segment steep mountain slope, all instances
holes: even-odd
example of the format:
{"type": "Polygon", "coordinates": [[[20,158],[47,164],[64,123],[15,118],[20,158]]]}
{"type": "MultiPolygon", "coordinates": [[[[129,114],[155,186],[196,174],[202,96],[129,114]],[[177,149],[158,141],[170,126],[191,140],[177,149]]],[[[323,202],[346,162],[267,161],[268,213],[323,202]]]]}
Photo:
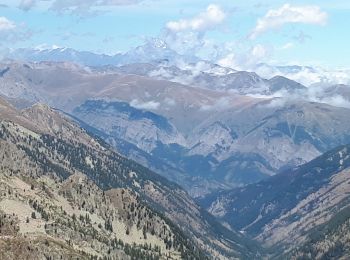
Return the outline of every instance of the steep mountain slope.
{"type": "Polygon", "coordinates": [[[322,254],[336,246],[345,242],[338,234],[342,228],[346,229],[349,217],[348,210],[350,199],[349,193],[350,167],[350,145],[335,149],[296,169],[272,177],[262,182],[228,192],[223,192],[212,196],[203,201],[209,211],[234,228],[244,231],[269,247],[274,246],[274,254],[293,254],[297,255],[308,250],[313,250],[326,241],[331,241],[331,236],[337,240],[318,252],[322,254]],[[290,251],[298,246],[299,253],[290,251]]]}
{"type": "Polygon", "coordinates": [[[275,93],[279,91],[284,91],[290,93],[297,93],[298,91],[303,92],[301,91],[306,91],[306,87],[299,83],[282,76],[275,76],[269,80],[270,90],[271,93],[275,93]]]}
{"type": "MultiPolygon", "coordinates": [[[[211,157],[202,156],[202,152],[191,151],[190,148],[197,143],[191,143],[191,131],[186,138],[185,133],[178,131],[174,124],[181,125],[177,120],[187,122],[191,125],[200,118],[195,119],[196,114],[202,118],[204,114],[214,113],[210,111],[202,111],[198,108],[197,110],[193,103],[190,109],[194,112],[187,115],[190,119],[182,118],[178,115],[174,115],[172,122],[165,117],[143,110],[132,107],[124,102],[96,100],[89,100],[74,110],[73,115],[86,122],[98,130],[97,134],[124,154],[151,168],[186,188],[193,196],[199,196],[206,192],[220,188],[231,188],[222,181],[218,182],[211,172],[212,165],[210,165],[211,157]],[[101,134],[101,132],[108,135],[101,134]]],[[[235,106],[249,104],[249,99],[246,101],[232,98],[232,102],[235,106]]],[[[180,112],[182,106],[178,104],[179,110],[175,110],[180,112]]],[[[179,101],[174,96],[175,102],[179,101]]],[[[81,125],[86,128],[86,123],[81,125]]],[[[216,137],[212,142],[216,142],[216,137]]],[[[213,161],[213,165],[218,163],[213,161]]],[[[209,132],[214,129],[208,129],[209,132]]]]}
{"type": "Polygon", "coordinates": [[[350,126],[347,119],[350,112],[348,109],[332,107],[324,104],[294,101],[289,102],[282,99],[276,99],[272,101],[263,101],[256,105],[249,106],[240,110],[229,109],[220,113],[215,118],[209,118],[200,125],[194,129],[192,137],[194,152],[207,156],[210,155],[220,162],[222,172],[227,174],[221,176],[228,182],[230,179],[230,172],[233,178],[245,178],[241,176],[234,173],[242,172],[244,164],[250,162],[251,173],[260,173],[271,175],[281,170],[285,167],[298,165],[311,160],[326,151],[342,144],[350,142],[350,137],[347,130],[350,126]],[[210,138],[206,137],[212,128],[210,138]]]}
{"type": "Polygon", "coordinates": [[[339,84],[337,85],[333,85],[326,88],[325,89],[321,94],[320,92],[320,98],[330,98],[339,99],[343,98],[345,101],[350,102],[350,86],[348,85],[339,84]]]}
{"type": "MultiPolygon", "coordinates": [[[[125,114],[125,108],[140,116],[145,115],[145,111],[132,108],[125,103],[96,100],[86,102],[74,111],[75,115],[103,132],[110,134],[102,137],[107,141],[144,164],[150,166],[158,172],[162,172],[166,169],[174,174],[167,177],[179,183],[188,189],[193,196],[199,196],[219,188],[227,188],[240,184],[255,182],[285,169],[296,166],[311,160],[329,149],[350,141],[348,131],[350,125],[347,121],[349,110],[315,103],[301,102],[287,102],[277,99],[270,102],[262,101],[255,105],[250,103],[240,103],[240,109],[234,108],[215,113],[207,118],[190,132],[183,143],[168,141],[156,142],[150,152],[151,158],[143,154],[135,147],[121,145],[121,138],[136,146],[151,139],[152,131],[143,131],[143,129],[154,129],[161,132],[156,119],[172,124],[164,118],[159,116],[154,116],[153,121],[148,117],[143,116],[138,119],[139,122],[147,122],[148,126],[140,127],[139,123],[125,114]],[[135,133],[137,137],[130,138],[127,132],[135,133]],[[129,118],[126,124],[124,118],[129,118]],[[155,160],[151,159],[156,158],[160,165],[155,160]]],[[[165,128],[162,135],[167,136],[165,128]]]]}
{"type": "Polygon", "coordinates": [[[0,205],[3,212],[1,221],[6,227],[5,232],[10,232],[10,238],[5,233],[2,244],[6,247],[15,245],[8,240],[21,240],[25,248],[29,240],[15,234],[33,234],[30,229],[34,228],[34,238],[39,233],[38,241],[29,248],[47,248],[48,234],[53,240],[53,254],[94,255],[100,253],[106,255],[114,250],[122,254],[140,253],[157,255],[163,257],[168,254],[190,259],[195,258],[200,259],[204,257],[203,252],[212,256],[226,255],[232,257],[256,256],[256,247],[238,233],[229,231],[215,222],[213,218],[206,214],[195,203],[181,188],[137,164],[122,157],[61,115],[44,105],[38,105],[20,112],[2,100],[0,109],[1,127],[0,131],[2,160],[1,166],[3,182],[3,187],[0,205]],[[32,220],[36,224],[26,226],[27,218],[31,212],[40,213],[38,221],[32,220]],[[57,244],[63,243],[64,251],[55,250],[57,244]],[[124,242],[113,244],[115,236],[124,242]],[[152,249],[143,247],[146,242],[152,244],[152,249]],[[99,223],[105,224],[105,230],[100,230],[99,223]],[[119,202],[124,193],[126,198],[122,200],[124,206],[119,202]],[[34,206],[33,201],[38,201],[40,205],[34,206]],[[57,227],[58,231],[52,231],[52,227],[57,227]],[[82,253],[75,248],[82,247],[82,253]],[[87,223],[89,217],[93,222],[87,223]]]}
{"type": "MultiPolygon", "coordinates": [[[[114,189],[104,192],[82,174],[75,174],[63,181],[52,176],[31,177],[26,174],[14,173],[7,169],[1,174],[1,191],[3,195],[0,202],[0,223],[0,236],[1,259],[13,259],[16,255],[21,259],[29,259],[62,258],[77,257],[81,259],[88,259],[92,257],[104,257],[108,256],[114,259],[127,259],[138,257],[144,259],[151,257],[159,259],[167,255],[174,259],[180,258],[182,253],[178,246],[184,243],[181,232],[175,230],[171,223],[167,223],[162,216],[146,207],[133,192],[126,189],[114,189]]],[[[200,253],[188,248],[193,257],[200,257],[200,253]]]]}
{"type": "Polygon", "coordinates": [[[293,259],[350,259],[350,216],[349,207],[347,207],[335,214],[335,216],[325,223],[319,226],[312,229],[306,241],[303,245],[298,247],[291,252],[287,256],[293,259]]]}
{"type": "Polygon", "coordinates": [[[94,126],[99,126],[99,129],[108,135],[117,137],[129,142],[135,143],[140,149],[149,153],[157,146],[157,142],[160,142],[166,145],[169,144],[178,144],[186,147],[186,143],[185,139],[167,119],[154,113],[137,109],[124,102],[108,102],[101,100],[95,101],[91,101],[84,102],[84,106],[77,107],[72,113],[75,115],[94,126]]]}

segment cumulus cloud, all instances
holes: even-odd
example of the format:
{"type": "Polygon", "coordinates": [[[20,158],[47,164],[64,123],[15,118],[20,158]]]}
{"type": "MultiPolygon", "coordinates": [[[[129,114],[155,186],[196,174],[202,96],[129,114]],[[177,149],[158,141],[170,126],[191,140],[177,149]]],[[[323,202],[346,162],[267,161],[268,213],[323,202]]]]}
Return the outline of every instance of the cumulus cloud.
{"type": "Polygon", "coordinates": [[[227,97],[223,97],[221,98],[220,98],[213,103],[211,104],[207,104],[200,107],[200,110],[203,111],[222,111],[227,109],[231,107],[232,106],[231,101],[231,99],[227,97]]]}
{"type": "Polygon", "coordinates": [[[290,23],[299,23],[321,25],[325,25],[327,21],[328,17],[326,12],[321,11],[320,7],[316,6],[293,6],[289,4],[286,4],[281,7],[282,8],[269,10],[265,16],[259,19],[256,26],[250,36],[251,39],[254,39],[258,36],[270,30],[277,29],[281,28],[284,25],[290,23]]]}
{"type": "Polygon", "coordinates": [[[0,17],[0,32],[4,32],[14,30],[16,27],[15,23],[12,21],[11,21],[5,17],[0,17]]]}
{"type": "Polygon", "coordinates": [[[131,5],[136,4],[142,2],[142,0],[54,0],[51,6],[51,10],[59,12],[59,13],[70,12],[74,14],[80,14],[89,13],[93,8],[104,7],[118,6],[125,5],[131,5]]]}
{"type": "Polygon", "coordinates": [[[313,100],[312,101],[321,103],[325,103],[334,106],[339,107],[350,108],[350,104],[349,100],[345,99],[343,96],[339,95],[335,95],[331,96],[326,96],[318,98],[316,98],[313,100]]]}
{"type": "Polygon", "coordinates": [[[27,11],[33,8],[36,4],[36,0],[22,0],[19,5],[18,7],[23,10],[26,11],[27,11]]]}
{"type": "Polygon", "coordinates": [[[206,10],[193,17],[185,19],[181,19],[176,21],[169,21],[165,25],[162,37],[169,47],[179,53],[185,55],[200,56],[205,59],[214,54],[211,52],[215,50],[215,45],[213,41],[209,40],[205,37],[207,32],[215,30],[224,22],[227,15],[220,6],[212,4],[206,8],[206,10]]]}
{"type": "Polygon", "coordinates": [[[130,103],[131,106],[136,108],[138,109],[153,110],[157,110],[159,108],[160,104],[159,102],[153,101],[144,102],[140,101],[137,99],[133,99],[130,103]]]}
{"type": "Polygon", "coordinates": [[[205,44],[204,34],[193,31],[185,31],[177,32],[167,31],[163,37],[164,40],[169,48],[175,51],[180,54],[190,56],[194,56],[202,49],[205,44]]]}
{"type": "Polygon", "coordinates": [[[287,43],[280,47],[281,50],[285,50],[290,49],[294,47],[294,43],[290,42],[287,43]]]}
{"type": "Polygon", "coordinates": [[[261,106],[270,108],[281,107],[285,106],[288,102],[303,101],[311,102],[322,103],[337,107],[350,108],[350,85],[346,85],[340,84],[341,85],[325,84],[316,84],[303,89],[301,89],[292,93],[288,91],[282,90],[272,94],[273,95],[264,95],[260,94],[256,95],[248,95],[256,98],[266,98],[271,100],[261,104],[261,106]]]}
{"type": "Polygon", "coordinates": [[[20,5],[19,3],[19,8],[25,11],[32,9],[38,2],[49,2],[50,10],[60,13],[68,13],[75,14],[80,16],[91,13],[94,9],[99,8],[116,6],[129,5],[137,4],[145,0],[21,0],[20,5]]]}
{"type": "MultiPolygon", "coordinates": [[[[277,108],[284,107],[288,101],[291,101],[291,99],[288,99],[280,97],[271,97],[272,99],[266,103],[263,103],[259,105],[259,107],[266,108],[277,108]]],[[[264,97],[259,97],[262,98],[264,97]]]]}
{"type": "Polygon", "coordinates": [[[166,97],[168,98],[165,98],[164,103],[168,106],[172,107],[176,105],[176,101],[174,99],[170,98],[166,97]]]}
{"type": "Polygon", "coordinates": [[[0,45],[1,47],[21,41],[23,41],[27,40],[32,36],[33,32],[27,29],[23,24],[19,24],[19,25],[5,17],[0,17],[0,37],[3,41],[0,41],[0,45]]]}
{"type": "Polygon", "coordinates": [[[252,48],[252,49],[251,53],[254,58],[259,60],[265,58],[267,56],[268,52],[267,48],[264,46],[260,44],[256,45],[252,48]]]}
{"type": "Polygon", "coordinates": [[[197,16],[193,18],[189,19],[182,19],[178,21],[171,21],[166,24],[166,28],[172,31],[176,32],[189,30],[194,31],[203,31],[210,30],[214,28],[225,20],[226,16],[225,12],[217,5],[212,4],[207,7],[206,11],[201,13],[197,16]]]}
{"type": "Polygon", "coordinates": [[[231,52],[224,56],[218,59],[217,63],[221,66],[230,68],[238,70],[246,70],[250,71],[254,70],[256,64],[261,63],[271,56],[273,52],[273,48],[270,46],[265,46],[261,44],[258,44],[252,47],[245,50],[241,50],[240,52],[231,52]]]}
{"type": "Polygon", "coordinates": [[[31,38],[34,33],[33,31],[28,29],[24,24],[17,24],[14,22],[10,20],[5,17],[0,17],[0,36],[1,40],[0,42],[1,52],[1,56],[9,52],[8,46],[12,46],[11,45],[21,41],[22,42],[27,40],[31,38]]]}
{"type": "Polygon", "coordinates": [[[283,76],[290,79],[298,82],[306,86],[310,86],[316,84],[330,86],[328,85],[341,84],[350,85],[350,69],[326,69],[321,67],[299,66],[295,65],[291,66],[273,66],[266,64],[260,64],[254,68],[254,71],[261,76],[265,78],[271,78],[278,75],[283,76]]]}
{"type": "Polygon", "coordinates": [[[281,92],[270,95],[249,95],[257,98],[262,98],[271,99],[266,102],[260,104],[261,107],[268,108],[284,107],[287,104],[291,102],[304,101],[309,102],[313,102],[327,104],[336,107],[350,108],[350,102],[349,97],[345,97],[339,94],[330,94],[325,91],[327,89],[320,86],[313,88],[309,88],[305,90],[297,92],[293,94],[285,92],[281,92]]]}

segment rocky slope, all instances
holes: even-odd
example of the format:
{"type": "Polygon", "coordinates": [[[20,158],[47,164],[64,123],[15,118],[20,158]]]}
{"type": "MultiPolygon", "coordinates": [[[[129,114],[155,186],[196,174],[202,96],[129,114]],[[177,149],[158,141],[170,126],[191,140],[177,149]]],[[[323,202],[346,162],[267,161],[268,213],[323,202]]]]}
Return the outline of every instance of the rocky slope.
{"type": "Polygon", "coordinates": [[[11,259],[18,254],[24,257],[30,257],[40,251],[39,257],[74,256],[85,257],[112,256],[131,257],[136,255],[144,257],[151,256],[162,258],[169,256],[174,259],[180,258],[199,259],[207,257],[254,257],[257,253],[257,247],[238,233],[228,231],[202,210],[181,188],[137,164],[119,155],[102,142],[92,137],[74,123],[45,105],[38,105],[19,112],[2,99],[0,109],[1,127],[0,131],[1,153],[1,224],[1,247],[9,249],[2,254],[4,258],[11,259]]]}
{"type": "MultiPolygon", "coordinates": [[[[75,174],[63,181],[51,176],[44,176],[33,178],[26,175],[4,171],[1,176],[1,190],[3,194],[0,203],[1,214],[0,219],[0,237],[1,259],[13,259],[17,256],[21,259],[71,258],[88,259],[92,257],[109,257],[113,259],[128,259],[137,258],[144,259],[151,257],[158,259],[168,256],[173,259],[178,259],[183,257],[180,249],[174,249],[185,241],[180,242],[182,234],[175,230],[161,216],[142,204],[138,197],[132,192],[126,189],[114,189],[104,192],[82,174],[75,174]]],[[[194,253],[193,257],[200,257],[200,253],[194,253]]]]}
{"type": "Polygon", "coordinates": [[[349,194],[350,166],[350,145],[339,147],[296,169],[277,175],[259,183],[250,185],[243,188],[217,194],[207,198],[203,203],[211,213],[232,227],[250,235],[268,247],[272,247],[274,256],[287,255],[302,259],[303,254],[307,259],[325,259],[328,253],[331,255],[338,250],[343,250],[341,256],[348,254],[346,243],[348,238],[349,204],[350,198],[349,194]],[[343,229],[344,237],[340,235],[343,229]]]}
{"type": "Polygon", "coordinates": [[[182,146],[186,146],[186,140],[166,118],[151,112],[146,111],[135,108],[124,102],[108,102],[101,100],[95,101],[91,100],[84,103],[84,106],[77,107],[73,112],[78,118],[96,127],[108,135],[116,137],[135,144],[140,149],[150,154],[157,146],[159,142],[166,145],[171,144],[177,144],[182,146]]]}

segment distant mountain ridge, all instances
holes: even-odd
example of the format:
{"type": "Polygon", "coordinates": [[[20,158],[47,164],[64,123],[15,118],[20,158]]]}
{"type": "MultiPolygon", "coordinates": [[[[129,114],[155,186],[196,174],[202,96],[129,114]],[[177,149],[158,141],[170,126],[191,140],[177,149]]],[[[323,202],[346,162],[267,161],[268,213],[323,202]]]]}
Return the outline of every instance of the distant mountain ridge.
{"type": "Polygon", "coordinates": [[[165,43],[158,39],[154,39],[125,53],[119,53],[114,55],[100,54],[87,51],[80,51],[70,48],[60,47],[56,47],[49,49],[27,49],[25,48],[13,50],[5,57],[8,59],[18,60],[30,62],[43,62],[47,61],[56,62],[72,62],[86,66],[105,66],[109,65],[118,66],[131,63],[140,62],[157,62],[161,61],[174,62],[178,61],[185,62],[196,62],[200,60],[195,57],[183,56],[168,48],[165,43]]]}
{"type": "MultiPolygon", "coordinates": [[[[201,59],[193,55],[182,55],[173,50],[161,39],[156,38],[148,40],[142,45],[136,47],[124,53],[119,53],[112,55],[95,53],[90,51],[81,51],[70,48],[55,46],[51,48],[36,48],[32,49],[28,48],[16,49],[10,51],[3,57],[6,59],[18,60],[30,62],[40,62],[44,61],[59,62],[71,62],[79,64],[83,66],[97,67],[110,66],[123,66],[137,63],[160,64],[179,67],[183,70],[189,69],[196,71],[197,75],[200,71],[209,72],[202,66],[205,64],[211,64],[220,63],[220,61],[210,61],[201,59]]],[[[336,69],[332,70],[318,67],[295,65],[272,65],[264,63],[260,63],[251,66],[248,71],[257,73],[260,77],[269,79],[276,76],[282,76],[298,82],[305,86],[322,85],[330,86],[339,84],[350,85],[350,71],[347,69],[336,69]]],[[[226,69],[226,74],[230,71],[234,71],[238,68],[225,68],[217,70],[222,72],[226,69]]],[[[155,74],[163,73],[161,71],[156,71],[155,74]]],[[[166,78],[165,74],[161,75],[166,78]]]]}
{"type": "Polygon", "coordinates": [[[306,87],[294,81],[288,79],[282,76],[276,76],[270,79],[264,79],[253,72],[241,71],[237,71],[208,63],[203,61],[196,64],[188,64],[186,68],[181,69],[175,66],[170,66],[167,64],[148,64],[140,63],[124,65],[114,69],[113,71],[150,77],[158,79],[167,80],[193,86],[197,86],[214,90],[225,91],[231,91],[243,95],[258,95],[265,96],[277,94],[282,91],[283,93],[296,94],[301,93],[306,91],[306,87]]]}
{"type": "MultiPolygon", "coordinates": [[[[297,168],[275,176],[256,184],[230,191],[226,191],[212,195],[202,201],[209,211],[231,227],[241,230],[268,246],[273,248],[274,254],[286,254],[293,259],[299,259],[297,255],[307,257],[308,253],[312,254],[312,258],[322,256],[326,258],[334,253],[339,257],[349,256],[350,252],[345,244],[339,229],[342,225],[346,234],[350,232],[348,224],[350,217],[348,213],[350,198],[348,193],[350,176],[350,145],[345,145],[337,148],[324,154],[308,163],[297,168]],[[324,247],[317,250],[316,245],[324,244],[324,247]],[[334,240],[326,234],[332,234],[334,240]],[[336,251],[341,249],[342,247],[346,251],[336,251]]],[[[347,234],[344,239],[349,239],[347,234]]]]}
{"type": "MultiPolygon", "coordinates": [[[[296,99],[288,100],[266,96],[240,95],[231,91],[216,90],[185,85],[171,81],[152,78],[131,72],[136,68],[146,74],[159,65],[141,64],[118,68],[107,67],[90,70],[72,63],[54,63],[50,62],[30,63],[15,62],[3,64],[4,72],[0,82],[0,94],[18,104],[17,100],[26,100],[27,103],[44,102],[67,113],[72,114],[99,131],[102,137],[126,155],[185,187],[193,196],[197,197],[222,188],[229,189],[233,187],[258,181],[283,170],[305,163],[326,151],[347,142],[350,126],[347,119],[349,109],[296,99]]],[[[278,92],[282,90],[294,92],[303,91],[299,84],[281,77],[271,79],[271,88],[278,92]]],[[[207,71],[201,74],[215,79],[229,77],[241,72],[231,71],[221,71],[220,67],[207,65],[207,71]]],[[[242,90],[260,91],[260,88],[243,87],[242,90]]],[[[191,72],[178,69],[176,73],[185,74],[191,72]]]]}

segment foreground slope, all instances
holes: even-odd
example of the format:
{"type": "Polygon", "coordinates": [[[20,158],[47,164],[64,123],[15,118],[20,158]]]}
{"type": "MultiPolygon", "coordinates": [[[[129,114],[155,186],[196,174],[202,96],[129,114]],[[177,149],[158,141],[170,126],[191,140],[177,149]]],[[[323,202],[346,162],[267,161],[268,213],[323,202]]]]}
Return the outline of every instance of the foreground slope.
{"type": "MultiPolygon", "coordinates": [[[[203,212],[189,196],[181,188],[137,164],[120,156],[104,144],[93,138],[80,128],[45,105],[36,105],[26,110],[19,112],[5,102],[1,101],[0,115],[1,119],[2,183],[3,190],[1,200],[2,218],[5,228],[2,245],[6,248],[13,246],[12,239],[20,239],[25,247],[28,242],[24,236],[36,237],[40,240],[35,248],[45,248],[48,244],[40,238],[49,239],[48,243],[58,247],[57,243],[62,243],[67,250],[63,254],[106,255],[116,249],[121,254],[141,253],[162,256],[169,255],[173,258],[195,258],[200,259],[207,256],[238,257],[256,256],[256,246],[237,233],[228,231],[203,212]],[[27,216],[33,225],[26,226],[27,216]],[[114,237],[120,241],[114,243],[114,237]],[[146,250],[143,243],[148,243],[146,250]],[[36,213],[34,218],[31,212],[36,213]]],[[[18,252],[15,247],[12,252],[18,252]]]]}
{"type": "Polygon", "coordinates": [[[310,251],[313,256],[319,255],[324,257],[333,250],[344,250],[343,255],[349,253],[347,245],[349,229],[348,229],[350,197],[350,146],[346,145],[328,152],[314,160],[296,169],[277,175],[259,183],[235,190],[212,195],[203,202],[210,212],[232,227],[243,231],[263,243],[268,247],[272,247],[275,254],[291,254],[295,256],[307,256],[310,251]],[[291,253],[292,248],[299,248],[296,252],[291,253]],[[344,238],[340,235],[344,231],[344,238]]]}

